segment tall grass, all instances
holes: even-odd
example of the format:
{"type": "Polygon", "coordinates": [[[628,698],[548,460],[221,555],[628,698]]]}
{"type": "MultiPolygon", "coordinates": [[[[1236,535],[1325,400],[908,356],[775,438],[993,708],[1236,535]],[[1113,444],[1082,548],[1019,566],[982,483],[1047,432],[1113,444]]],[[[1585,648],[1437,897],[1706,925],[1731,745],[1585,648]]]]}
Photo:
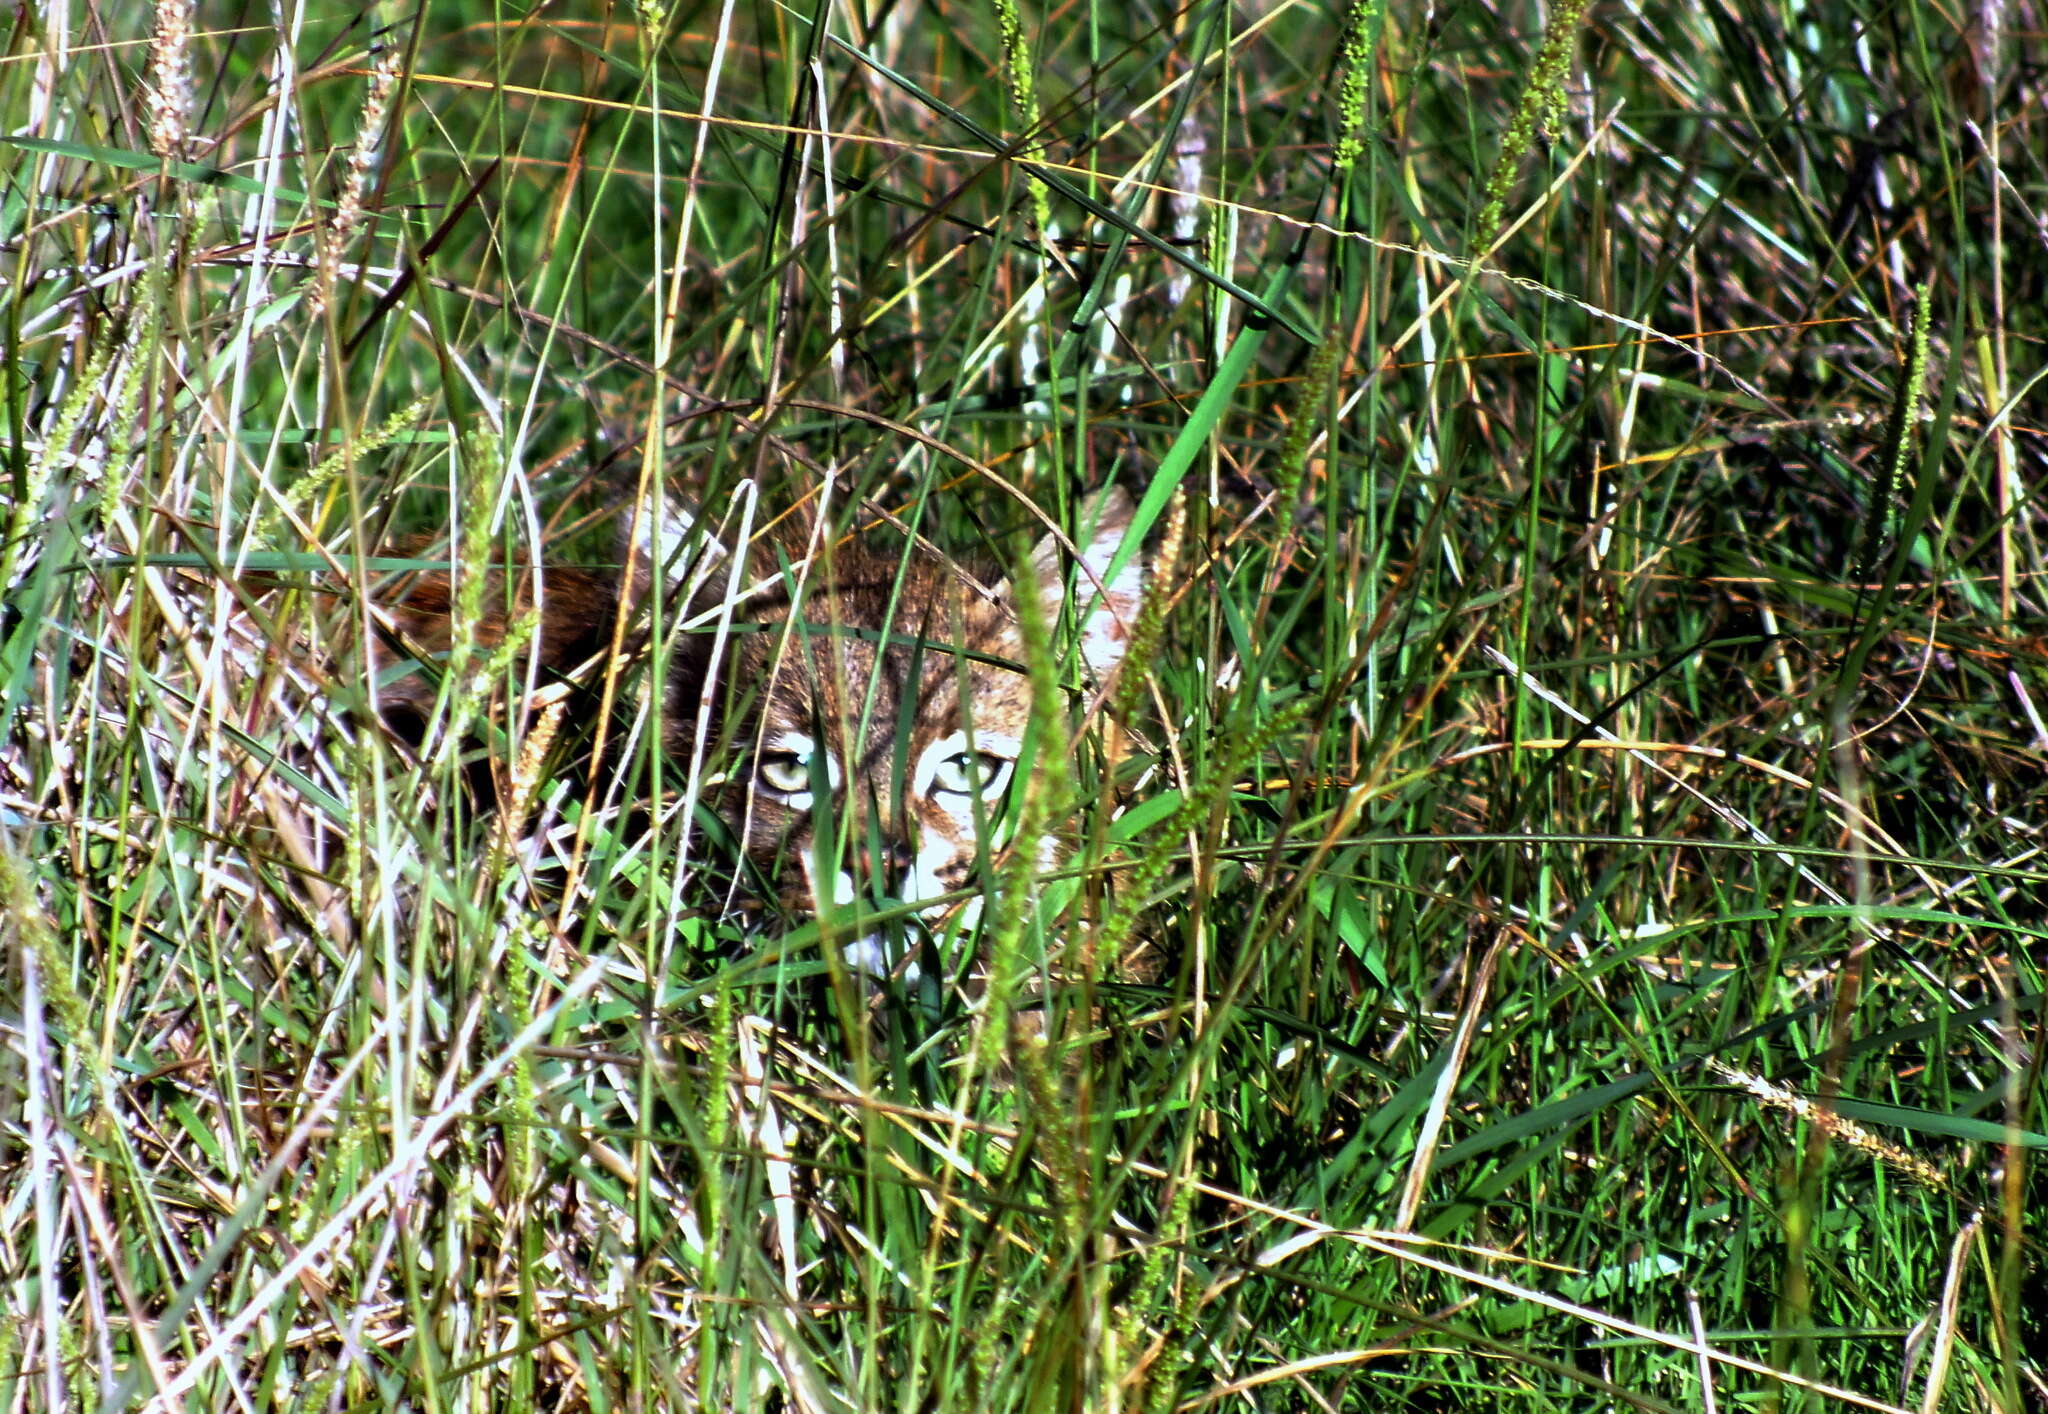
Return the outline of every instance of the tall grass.
{"type": "Polygon", "coordinates": [[[0,977],[0,1407],[11,1409],[2048,1409],[2048,1294],[2040,1238],[2048,667],[2043,645],[2044,116],[2038,12],[1994,5],[1020,7],[258,7],[47,0],[11,20],[1,78],[0,977]],[[985,996],[873,996],[839,968],[831,929],[728,911],[731,847],[692,804],[726,758],[661,759],[640,672],[609,679],[604,712],[528,700],[523,635],[450,658],[424,742],[397,741],[372,715],[365,603],[384,576],[437,559],[603,561],[617,510],[676,487],[731,541],[801,502],[856,535],[888,512],[944,548],[999,561],[1111,479],[1137,493],[1157,576],[1148,650],[1118,690],[1134,745],[1068,700],[1075,753],[1057,760],[1068,862],[1010,892],[1027,1028],[988,1030],[985,996]]]}

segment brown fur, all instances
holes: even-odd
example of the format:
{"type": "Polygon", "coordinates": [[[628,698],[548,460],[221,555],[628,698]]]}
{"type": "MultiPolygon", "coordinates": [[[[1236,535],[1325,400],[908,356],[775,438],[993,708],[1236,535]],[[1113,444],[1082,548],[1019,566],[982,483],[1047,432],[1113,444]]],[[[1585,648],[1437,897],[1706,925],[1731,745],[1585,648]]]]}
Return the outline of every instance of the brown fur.
{"type": "MultiPolygon", "coordinates": [[[[500,647],[513,622],[533,606],[537,588],[544,601],[537,629],[539,667],[550,678],[566,678],[601,659],[610,650],[625,577],[620,572],[551,565],[538,572],[525,565],[514,571],[509,587],[504,572],[487,571],[470,644],[484,654],[500,647]]],[[[454,646],[454,586],[447,571],[421,570],[399,574],[376,588],[375,603],[378,632],[370,658],[384,683],[379,696],[379,709],[402,725],[424,720],[436,699],[437,683],[424,666],[444,661],[454,646]],[[415,671],[393,676],[390,669],[411,663],[415,671]]],[[[445,542],[416,538],[400,541],[389,553],[395,558],[430,560],[445,557],[445,542]]]]}

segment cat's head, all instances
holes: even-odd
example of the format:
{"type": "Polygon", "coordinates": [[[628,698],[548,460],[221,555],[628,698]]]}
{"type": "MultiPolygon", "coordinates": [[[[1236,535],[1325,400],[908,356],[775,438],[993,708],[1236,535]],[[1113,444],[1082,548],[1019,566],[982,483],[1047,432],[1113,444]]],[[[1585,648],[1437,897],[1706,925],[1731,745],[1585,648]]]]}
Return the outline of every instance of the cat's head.
{"type": "MultiPolygon", "coordinates": [[[[809,538],[773,547],[735,577],[723,569],[714,578],[753,587],[736,601],[723,651],[713,662],[694,652],[682,672],[707,678],[712,723],[733,746],[733,767],[709,797],[770,892],[804,916],[853,904],[910,905],[930,923],[944,917],[980,879],[976,865],[1006,845],[1032,704],[1017,602],[1028,593],[1048,627],[1071,604],[1083,680],[1104,684],[1123,662],[1143,585],[1139,560],[1106,574],[1132,520],[1130,500],[1114,488],[1082,504],[1073,552],[1051,533],[1036,546],[1020,582],[994,582],[919,544],[809,538]]],[[[688,758],[698,727],[696,683],[683,683],[669,702],[670,751],[688,758]]],[[[894,965],[895,951],[880,934],[868,934],[848,952],[855,967],[873,974],[894,965]]]]}

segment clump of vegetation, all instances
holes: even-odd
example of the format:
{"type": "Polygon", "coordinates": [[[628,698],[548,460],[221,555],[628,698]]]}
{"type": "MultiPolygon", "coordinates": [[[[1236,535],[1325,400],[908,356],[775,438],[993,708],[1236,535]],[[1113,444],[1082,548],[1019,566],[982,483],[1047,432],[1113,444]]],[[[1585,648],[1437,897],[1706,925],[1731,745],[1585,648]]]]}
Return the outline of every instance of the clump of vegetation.
{"type": "MultiPolygon", "coordinates": [[[[2039,1409],[2048,1406],[2048,1282],[2041,1249],[2048,704],[2043,187],[2040,27],[1999,6],[1495,8],[902,6],[836,13],[684,6],[267,10],[63,0],[18,15],[0,71],[0,1112],[0,1408],[213,1409],[2039,1409]],[[365,605],[386,578],[441,561],[616,560],[613,514],[676,487],[728,538],[801,504],[855,535],[888,515],[939,546],[1004,562],[1111,479],[1132,492],[1158,567],[1114,730],[1056,658],[1077,606],[1033,629],[1043,736],[1036,786],[1065,854],[1004,863],[1008,1025],[980,1031],[974,988],[864,988],[819,927],[736,908],[735,853],[702,806],[732,743],[668,760],[638,670],[568,704],[525,691],[526,628],[445,661],[428,743],[378,722],[365,605]]],[[[461,614],[507,613],[471,580],[461,614]]]]}

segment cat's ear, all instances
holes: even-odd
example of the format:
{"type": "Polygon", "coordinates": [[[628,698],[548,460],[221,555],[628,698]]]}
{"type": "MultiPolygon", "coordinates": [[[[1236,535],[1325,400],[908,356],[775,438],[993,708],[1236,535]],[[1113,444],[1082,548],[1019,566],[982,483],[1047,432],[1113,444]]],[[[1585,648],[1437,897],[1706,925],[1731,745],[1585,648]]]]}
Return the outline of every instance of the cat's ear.
{"type": "MultiPolygon", "coordinates": [[[[1134,511],[1130,498],[1120,487],[1110,486],[1084,499],[1079,508],[1075,546],[1078,553],[1072,577],[1072,601],[1078,618],[1078,641],[1085,666],[1093,680],[1104,681],[1123,663],[1145,589],[1142,556],[1134,555],[1110,578],[1110,566],[1131,524],[1134,511]]],[[[1060,541],[1049,534],[1032,550],[1031,569],[1046,623],[1055,623],[1068,595],[1067,556],[1060,541]]]]}
{"type": "Polygon", "coordinates": [[[715,566],[725,559],[728,552],[712,530],[701,522],[695,508],[668,492],[655,501],[643,501],[623,507],[618,514],[617,531],[629,598],[636,602],[645,598],[658,576],[666,597],[689,603],[715,566]]]}

